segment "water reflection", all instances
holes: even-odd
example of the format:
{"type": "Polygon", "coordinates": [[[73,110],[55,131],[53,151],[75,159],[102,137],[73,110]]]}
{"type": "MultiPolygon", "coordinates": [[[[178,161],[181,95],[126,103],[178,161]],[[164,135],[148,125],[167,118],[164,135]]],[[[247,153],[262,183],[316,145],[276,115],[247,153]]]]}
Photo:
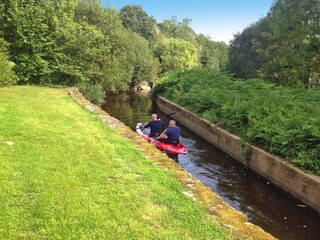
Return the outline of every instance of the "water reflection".
{"type": "Polygon", "coordinates": [[[150,121],[150,117],[152,106],[152,102],[143,94],[138,94],[133,91],[128,92],[121,92],[117,94],[108,94],[106,101],[104,105],[102,105],[102,109],[106,109],[109,114],[115,117],[123,122],[132,129],[135,129],[137,122],[141,122],[144,123],[150,121]]]}
{"type": "MultiPolygon", "coordinates": [[[[221,151],[180,125],[182,130],[181,135],[181,143],[188,148],[188,154],[179,156],[174,158],[181,167],[185,169],[207,186],[222,197],[227,202],[236,209],[240,210],[247,215],[250,221],[266,230],[276,237],[280,239],[296,240],[301,239],[319,239],[320,233],[320,216],[316,213],[308,208],[303,208],[299,207],[302,203],[293,199],[287,194],[280,190],[265,179],[259,176],[235,161],[221,151]]],[[[113,94],[108,96],[106,103],[103,107],[108,113],[117,118],[134,130],[137,122],[148,122],[153,111],[151,101],[143,95],[132,92],[127,93],[113,94]]],[[[158,112],[159,116],[168,122],[169,118],[162,113],[158,112]]],[[[174,114],[170,117],[174,119],[174,114]]]]}

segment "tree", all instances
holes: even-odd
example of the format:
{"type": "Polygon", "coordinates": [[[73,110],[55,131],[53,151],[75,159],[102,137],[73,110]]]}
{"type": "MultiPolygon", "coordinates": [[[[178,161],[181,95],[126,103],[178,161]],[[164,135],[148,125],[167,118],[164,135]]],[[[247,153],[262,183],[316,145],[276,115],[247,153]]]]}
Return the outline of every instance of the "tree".
{"type": "Polygon", "coordinates": [[[164,40],[156,47],[155,52],[156,56],[159,58],[161,66],[161,71],[164,72],[176,70],[181,69],[191,69],[199,65],[199,55],[197,49],[191,43],[186,41],[182,39],[169,38],[164,40]]]}
{"type": "Polygon", "coordinates": [[[291,85],[299,82],[304,85],[308,85],[309,81],[311,78],[313,71],[319,72],[319,63],[320,43],[319,39],[320,35],[319,19],[320,13],[320,2],[317,0],[288,0],[286,1],[277,1],[272,8],[270,12],[271,16],[270,25],[273,35],[272,43],[270,44],[270,48],[274,48],[282,44],[282,48],[277,48],[276,55],[278,64],[281,66],[280,77],[282,84],[291,85]]]}
{"type": "Polygon", "coordinates": [[[103,16],[103,11],[104,11],[100,0],[78,0],[78,3],[76,8],[75,9],[75,14],[74,14],[76,22],[81,22],[85,21],[91,25],[95,25],[96,26],[100,24],[102,20],[103,16]]]}
{"type": "Polygon", "coordinates": [[[197,37],[197,43],[199,47],[200,51],[200,61],[203,66],[213,71],[224,71],[227,69],[228,59],[228,55],[229,47],[223,42],[216,42],[212,41],[209,37],[204,36],[203,34],[199,34],[197,37]]]}
{"type": "Polygon", "coordinates": [[[134,65],[134,70],[131,83],[130,82],[131,87],[135,86],[139,86],[143,81],[150,83],[152,83],[157,75],[157,74],[159,70],[159,61],[154,57],[152,52],[150,48],[149,47],[147,40],[135,33],[132,33],[130,38],[131,46],[133,46],[134,54],[135,58],[134,65]]]}
{"type": "Polygon", "coordinates": [[[108,37],[106,36],[96,27],[85,22],[77,23],[69,22],[65,29],[61,29],[61,38],[63,38],[63,44],[60,45],[59,50],[60,54],[58,58],[59,62],[59,67],[56,73],[63,77],[65,84],[72,85],[87,82],[93,84],[102,84],[104,80],[104,66],[111,48],[108,37]]]}
{"type": "Polygon", "coordinates": [[[8,86],[16,83],[17,78],[15,74],[12,70],[12,68],[14,65],[14,63],[10,61],[9,61],[8,57],[7,52],[8,43],[3,40],[5,39],[0,38],[0,87],[4,86],[8,86]]]}
{"type": "Polygon", "coordinates": [[[270,36],[269,22],[268,17],[265,17],[256,22],[252,24],[241,32],[236,34],[233,39],[230,43],[229,62],[229,66],[232,73],[234,73],[236,77],[247,78],[262,77],[261,71],[262,72],[270,77],[274,74],[275,69],[272,67],[272,63],[265,60],[269,58],[266,50],[268,45],[269,45],[268,40],[269,42],[268,36],[270,36]]]}
{"type": "Polygon", "coordinates": [[[119,12],[113,8],[105,9],[102,22],[98,26],[102,33],[106,35],[110,39],[111,48],[107,56],[103,71],[105,77],[104,78],[102,84],[105,90],[109,91],[113,91],[127,90],[130,84],[134,71],[134,63],[135,59],[133,47],[131,46],[130,37],[129,31],[123,26],[121,21],[119,12]]]}
{"type": "Polygon", "coordinates": [[[154,40],[156,37],[156,22],[154,18],[149,16],[148,15],[142,8],[141,6],[137,5],[127,5],[122,8],[120,12],[120,16],[123,24],[126,28],[131,30],[136,33],[148,40],[154,40]]]}
{"type": "Polygon", "coordinates": [[[245,77],[252,77],[261,76],[278,84],[287,85],[301,85],[308,86],[311,81],[318,82],[320,74],[319,64],[320,56],[320,2],[317,0],[277,0],[274,3],[267,16],[261,19],[256,23],[251,25],[242,32],[237,34],[231,43],[230,56],[230,69],[236,76],[245,77]]]}
{"type": "Polygon", "coordinates": [[[52,5],[45,0],[38,0],[40,1],[30,0],[21,1],[15,0],[10,1],[4,1],[3,4],[4,15],[2,18],[2,24],[3,28],[2,35],[5,40],[10,43],[9,55],[11,60],[16,63],[14,69],[19,78],[19,82],[38,83],[49,83],[54,66],[53,65],[52,53],[54,46],[54,24],[52,12],[52,5]]]}
{"type": "Polygon", "coordinates": [[[197,36],[193,29],[190,26],[190,25],[192,21],[189,17],[184,19],[180,22],[176,19],[178,18],[174,16],[170,18],[172,19],[167,19],[158,25],[161,31],[164,35],[165,37],[170,38],[182,39],[191,43],[196,46],[197,46],[196,38],[197,36]]]}

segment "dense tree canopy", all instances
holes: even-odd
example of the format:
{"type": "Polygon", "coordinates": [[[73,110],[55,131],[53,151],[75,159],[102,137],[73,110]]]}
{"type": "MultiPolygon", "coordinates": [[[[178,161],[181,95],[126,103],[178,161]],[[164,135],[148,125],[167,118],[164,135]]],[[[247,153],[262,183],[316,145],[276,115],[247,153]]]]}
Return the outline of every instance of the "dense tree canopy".
{"type": "Polygon", "coordinates": [[[197,37],[197,43],[199,47],[200,55],[200,60],[201,64],[211,70],[220,72],[221,71],[227,71],[228,63],[228,57],[229,49],[228,45],[223,42],[215,42],[211,40],[207,37],[200,33],[197,37]]]}
{"type": "Polygon", "coordinates": [[[196,44],[196,37],[197,35],[194,31],[190,26],[192,20],[189,18],[182,19],[182,22],[178,21],[177,17],[171,17],[171,19],[166,19],[161,23],[158,24],[161,31],[164,36],[168,38],[172,38],[183,39],[183,40],[191,42],[192,44],[196,44]]]}
{"type": "Polygon", "coordinates": [[[20,84],[57,84],[76,85],[84,83],[88,85],[97,84],[107,91],[115,91],[124,90],[140,84],[144,81],[151,83],[159,73],[202,66],[213,71],[231,71],[235,76],[243,78],[261,77],[279,84],[309,86],[320,82],[320,2],[316,0],[276,0],[267,15],[235,35],[229,46],[222,42],[215,42],[202,34],[196,34],[190,25],[192,19],[186,18],[179,21],[176,16],[158,23],[138,5],[127,5],[119,11],[114,8],[104,8],[99,0],[10,0],[12,1],[0,0],[0,15],[1,61],[1,67],[12,73],[11,83],[16,81],[20,84]]]}
{"type": "Polygon", "coordinates": [[[32,0],[18,1],[20,0],[3,1],[3,13],[2,24],[3,28],[2,33],[5,40],[10,43],[10,58],[16,64],[14,69],[19,78],[19,82],[40,83],[49,82],[51,73],[54,71],[52,63],[54,60],[53,51],[55,42],[54,41],[54,22],[52,4],[49,4],[47,1],[43,0],[36,1],[32,0]]]}
{"type": "Polygon", "coordinates": [[[159,70],[159,60],[154,57],[152,52],[150,48],[148,47],[148,43],[146,39],[137,34],[132,34],[130,41],[133,48],[134,56],[134,69],[132,78],[132,82],[129,84],[132,86],[139,86],[141,82],[145,81],[146,82],[150,82],[150,79],[154,79],[157,75],[159,70]]]}
{"type": "Polygon", "coordinates": [[[278,84],[289,85],[302,85],[306,86],[319,81],[320,77],[319,60],[320,62],[320,4],[319,0],[280,0],[275,1],[267,16],[245,29],[242,33],[238,33],[231,43],[230,56],[230,69],[237,76],[245,78],[259,76],[272,81],[278,84]]]}
{"type": "Polygon", "coordinates": [[[185,69],[191,69],[199,65],[199,61],[197,49],[191,43],[181,39],[172,38],[168,38],[160,42],[156,50],[156,56],[160,59],[161,67],[161,71],[164,72],[185,69]]]}
{"type": "MultiPolygon", "coordinates": [[[[58,84],[84,86],[87,90],[90,86],[107,91],[114,91],[125,90],[131,87],[137,86],[144,81],[151,83],[156,78],[157,74],[180,69],[191,69],[195,67],[202,66],[217,72],[227,70],[228,64],[227,56],[229,49],[227,45],[221,42],[214,42],[208,37],[201,34],[197,35],[191,27],[191,19],[186,18],[179,21],[175,16],[158,23],[151,17],[138,5],[127,5],[119,11],[113,8],[104,8],[99,0],[26,0],[22,1],[16,0],[8,1],[0,0],[0,33],[2,49],[0,55],[2,72],[6,72],[7,80],[2,80],[3,84],[13,84],[16,80],[21,84],[58,84]]],[[[267,34],[263,38],[253,26],[255,42],[249,37],[249,44],[251,51],[256,52],[262,41],[271,42],[267,34]]],[[[310,35],[311,46],[317,46],[317,37],[310,35]]],[[[318,29],[317,21],[309,22],[309,29],[318,29]]],[[[253,64],[258,58],[262,59],[262,54],[257,57],[250,56],[253,64]]],[[[247,72],[244,67],[238,66],[241,71],[247,72]]],[[[270,64],[264,58],[265,66],[270,64]]],[[[252,76],[260,71],[252,71],[252,76]]],[[[266,71],[259,70],[266,75],[266,71]]],[[[275,25],[278,20],[273,20],[275,25]]],[[[315,54],[312,58],[318,58],[315,54]]],[[[251,64],[247,68],[252,69],[251,64]]],[[[313,69],[317,69],[312,64],[313,69]]]]}
{"type": "Polygon", "coordinates": [[[141,6],[137,5],[127,5],[121,9],[120,14],[123,25],[127,28],[132,30],[134,32],[139,34],[145,38],[149,40],[152,40],[156,38],[156,21],[151,17],[143,10],[141,6]]]}
{"type": "Polygon", "coordinates": [[[12,70],[12,68],[14,65],[14,63],[10,61],[9,62],[7,51],[7,42],[0,38],[0,87],[5,86],[7,86],[15,83],[17,78],[12,70]]]}
{"type": "Polygon", "coordinates": [[[17,80],[19,84],[44,84],[75,85],[87,90],[92,86],[96,89],[102,89],[106,91],[116,91],[125,90],[145,82],[152,83],[159,72],[172,71],[178,69],[190,69],[197,66],[202,65],[216,71],[224,70],[227,64],[225,57],[227,48],[219,43],[215,43],[205,36],[198,36],[190,26],[191,19],[186,18],[180,22],[174,17],[159,24],[138,5],[127,5],[119,11],[114,8],[104,8],[99,0],[13,0],[9,1],[0,0],[0,25],[1,51],[0,55],[2,72],[12,80],[2,80],[2,85],[12,83],[17,80]]]}

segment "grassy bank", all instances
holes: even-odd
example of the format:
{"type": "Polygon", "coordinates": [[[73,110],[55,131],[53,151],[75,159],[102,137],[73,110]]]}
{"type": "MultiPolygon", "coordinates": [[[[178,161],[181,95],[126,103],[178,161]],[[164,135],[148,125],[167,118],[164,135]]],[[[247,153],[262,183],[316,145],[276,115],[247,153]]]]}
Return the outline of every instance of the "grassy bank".
{"type": "Polygon", "coordinates": [[[0,88],[0,177],[1,181],[0,202],[0,239],[28,238],[73,239],[231,239],[230,233],[216,225],[200,206],[196,205],[191,199],[182,193],[186,190],[175,180],[172,171],[162,171],[145,159],[141,153],[130,143],[105,124],[95,115],[90,113],[74,102],[68,95],[66,90],[34,87],[14,87],[10,88],[0,88]]]}

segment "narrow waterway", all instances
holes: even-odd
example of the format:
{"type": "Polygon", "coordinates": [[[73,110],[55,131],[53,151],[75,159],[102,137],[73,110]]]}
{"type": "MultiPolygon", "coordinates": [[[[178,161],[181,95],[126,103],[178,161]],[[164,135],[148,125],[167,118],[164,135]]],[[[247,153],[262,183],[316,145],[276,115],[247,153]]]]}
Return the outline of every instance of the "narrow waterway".
{"type": "MultiPolygon", "coordinates": [[[[175,119],[182,128],[181,141],[187,147],[189,151],[187,155],[180,155],[175,159],[179,165],[223,198],[227,202],[236,209],[239,210],[248,216],[249,221],[259,226],[277,238],[284,240],[313,240],[320,239],[320,214],[314,212],[303,204],[282,191],[266,180],[240,164],[218,149],[179,124],[179,119],[175,119]]],[[[129,92],[124,92],[116,94],[110,94],[106,99],[106,103],[101,107],[111,115],[120,120],[135,131],[136,122],[148,122],[150,119],[150,114],[157,110],[152,108],[152,103],[143,93],[129,92]]],[[[158,115],[167,122],[171,118],[158,111],[158,115]]],[[[170,117],[174,119],[174,114],[170,117]]]]}

